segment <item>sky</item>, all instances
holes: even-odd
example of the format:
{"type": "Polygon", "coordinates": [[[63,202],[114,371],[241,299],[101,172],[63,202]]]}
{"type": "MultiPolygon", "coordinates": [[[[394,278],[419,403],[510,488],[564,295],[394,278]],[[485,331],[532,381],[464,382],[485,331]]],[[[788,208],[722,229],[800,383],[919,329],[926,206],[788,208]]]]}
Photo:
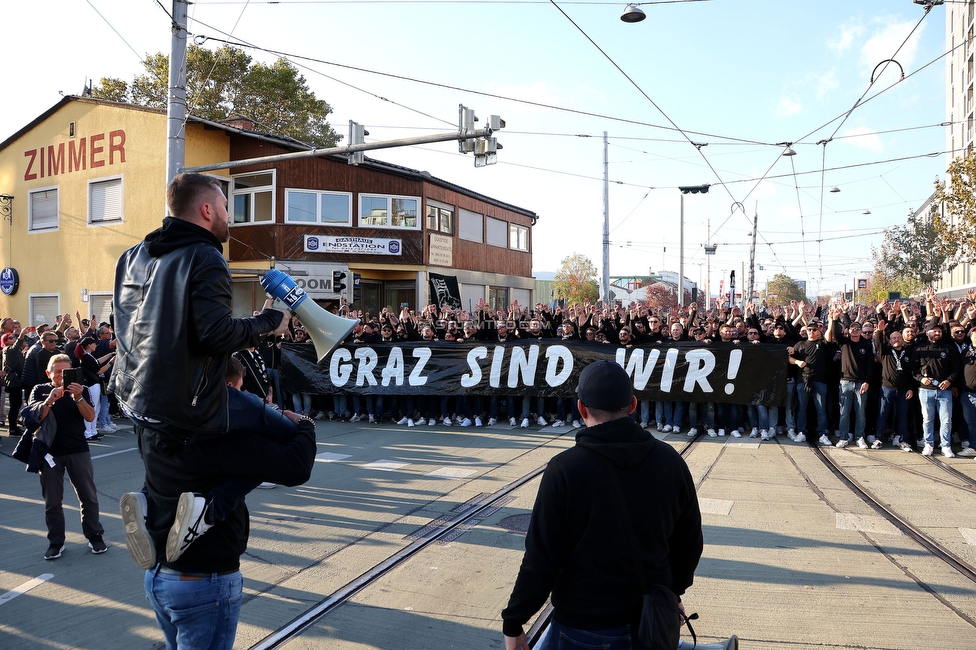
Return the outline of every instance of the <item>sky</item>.
{"type": "MultiPolygon", "coordinates": [[[[344,136],[350,118],[367,126],[368,142],[455,131],[459,103],[474,109],[483,123],[491,113],[502,116],[507,126],[495,135],[503,147],[496,165],[478,169],[452,142],[371,152],[370,157],[416,169],[539,214],[533,233],[533,272],[555,272],[567,256],[581,252],[602,272],[604,208],[604,131],[608,138],[610,275],[626,277],[679,269],[681,186],[710,184],[709,192],[684,197],[684,266],[690,281],[711,283],[713,295],[734,269],[740,288],[748,274],[753,221],[759,215],[755,257],[757,289],[779,272],[807,282],[809,296],[846,290],[872,270],[871,247],[881,247],[883,229],[898,226],[929,197],[946,168],[945,16],[952,3],[926,11],[909,0],[816,0],[713,0],[641,3],[648,19],[632,25],[618,20],[626,2],[450,0],[201,0],[190,5],[189,33],[205,47],[219,48],[225,39],[250,45],[253,59],[272,63],[280,54],[299,67],[311,89],[332,106],[331,125],[344,136]],[[784,143],[792,143],[796,156],[783,157],[784,143]],[[715,244],[717,254],[705,257],[704,245],[715,244]]],[[[0,106],[0,141],[69,94],[80,94],[87,78],[115,77],[128,81],[143,71],[141,58],[170,49],[170,0],[49,0],[6,4],[2,12],[9,29],[0,52],[8,94],[0,106]]]]}

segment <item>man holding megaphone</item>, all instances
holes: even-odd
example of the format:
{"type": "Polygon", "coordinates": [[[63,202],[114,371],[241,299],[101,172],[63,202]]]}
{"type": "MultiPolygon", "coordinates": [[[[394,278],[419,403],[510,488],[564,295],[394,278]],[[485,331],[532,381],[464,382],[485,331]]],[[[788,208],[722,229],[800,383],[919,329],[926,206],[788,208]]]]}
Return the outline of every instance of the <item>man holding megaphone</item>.
{"type": "MultiPolygon", "coordinates": [[[[153,546],[143,554],[164,559],[167,534],[176,514],[181,493],[204,493],[233,476],[293,486],[307,482],[314,462],[315,432],[311,421],[300,422],[293,440],[282,445],[245,431],[228,434],[228,407],[224,373],[230,354],[258,343],[262,335],[287,332],[290,311],[272,309],[270,300],[260,314],[249,318],[232,317],[232,282],[221,244],[229,240],[227,201],[216,178],[197,174],[180,174],[168,185],[166,197],[170,214],[159,228],[121,256],[116,269],[113,310],[118,355],[110,386],[133,423],[145,469],[145,499],[132,499],[123,513],[128,540],[151,538],[153,546]]],[[[177,638],[194,638],[205,631],[219,630],[210,647],[232,647],[236,631],[243,586],[239,565],[248,538],[248,513],[243,501],[222,521],[216,523],[174,562],[162,561],[145,571],[145,590],[170,648],[177,646],[177,638]]]]}

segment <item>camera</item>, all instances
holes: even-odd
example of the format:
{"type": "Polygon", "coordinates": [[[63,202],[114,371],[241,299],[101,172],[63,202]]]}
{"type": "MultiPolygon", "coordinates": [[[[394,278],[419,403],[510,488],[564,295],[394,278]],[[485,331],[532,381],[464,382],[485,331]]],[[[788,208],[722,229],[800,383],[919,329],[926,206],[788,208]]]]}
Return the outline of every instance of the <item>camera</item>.
{"type": "Polygon", "coordinates": [[[63,371],[62,387],[67,388],[71,383],[76,383],[84,386],[83,377],[83,373],[81,368],[68,368],[63,371]]]}

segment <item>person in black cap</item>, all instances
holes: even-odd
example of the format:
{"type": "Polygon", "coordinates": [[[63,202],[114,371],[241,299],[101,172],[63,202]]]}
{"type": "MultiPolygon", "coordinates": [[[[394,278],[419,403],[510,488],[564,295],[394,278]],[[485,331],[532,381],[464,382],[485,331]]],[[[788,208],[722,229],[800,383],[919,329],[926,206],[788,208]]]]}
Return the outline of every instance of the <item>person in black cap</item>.
{"type": "Polygon", "coordinates": [[[703,548],[701,516],[693,479],[683,459],[672,447],[655,439],[629,416],[637,406],[631,379],[619,364],[601,360],[586,367],[580,375],[577,390],[579,412],[588,426],[577,433],[576,446],[553,457],[543,475],[525,542],[526,549],[509,603],[502,613],[506,650],[529,650],[523,627],[550,595],[554,610],[546,648],[555,648],[561,640],[605,648],[644,648],[636,636],[642,603],[641,582],[635,569],[635,550],[628,528],[632,527],[648,586],[665,585],[680,597],[692,583],[703,548]],[[625,503],[621,503],[611,471],[616,474],[625,503]],[[622,511],[631,521],[620,520],[622,511]]]}

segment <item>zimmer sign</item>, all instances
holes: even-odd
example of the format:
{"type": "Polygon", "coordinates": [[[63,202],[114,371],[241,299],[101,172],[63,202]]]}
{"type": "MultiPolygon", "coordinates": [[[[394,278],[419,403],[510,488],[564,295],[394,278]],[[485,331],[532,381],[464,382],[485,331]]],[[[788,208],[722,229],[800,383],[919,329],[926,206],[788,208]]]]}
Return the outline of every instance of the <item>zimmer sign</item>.
{"type": "Polygon", "coordinates": [[[787,355],[785,346],[761,345],[710,345],[678,344],[628,348],[599,344],[553,342],[528,342],[469,344],[438,342],[351,345],[338,347],[318,365],[313,346],[300,344],[282,345],[282,386],[289,391],[322,394],[343,393],[385,395],[538,395],[574,398],[579,374],[586,365],[605,358],[619,363],[632,378],[637,399],[691,402],[709,402],[778,405],[785,394],[787,355]]]}
{"type": "Polygon", "coordinates": [[[402,249],[402,240],[364,237],[340,236],[304,235],[304,252],[357,254],[401,255],[402,249]]]}

